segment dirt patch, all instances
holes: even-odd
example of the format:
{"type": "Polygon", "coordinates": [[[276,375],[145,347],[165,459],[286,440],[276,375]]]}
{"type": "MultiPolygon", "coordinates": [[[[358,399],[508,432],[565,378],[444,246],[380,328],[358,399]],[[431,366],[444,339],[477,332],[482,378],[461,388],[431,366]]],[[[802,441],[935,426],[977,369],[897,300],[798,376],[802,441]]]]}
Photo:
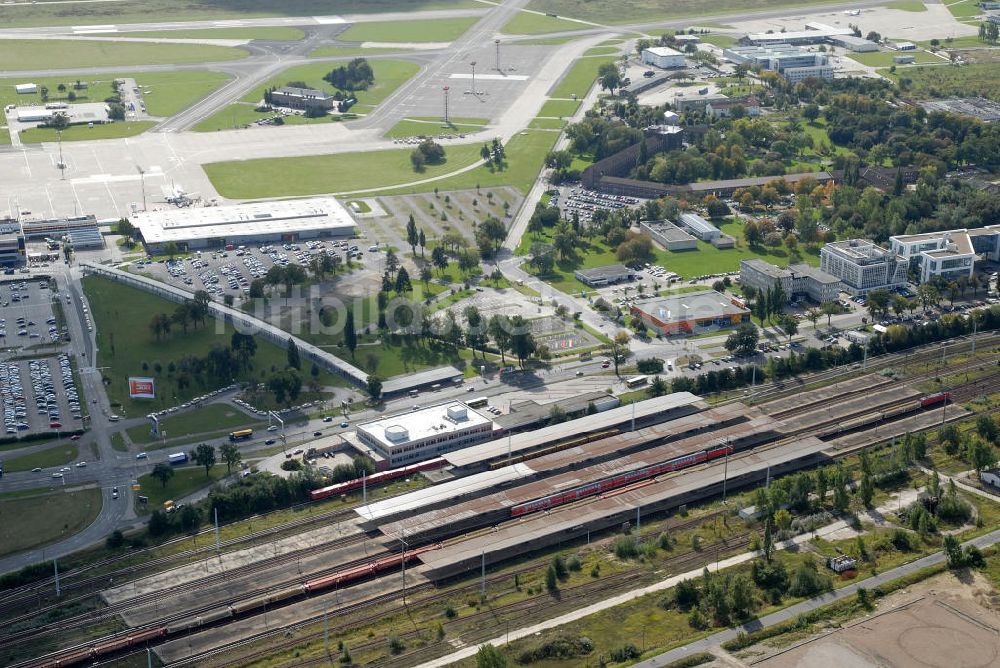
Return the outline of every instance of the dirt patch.
{"type": "Polygon", "coordinates": [[[771,651],[763,645],[754,646],[747,654],[762,657],[748,661],[752,665],[774,668],[823,668],[830,666],[853,668],[872,668],[885,666],[943,668],[959,667],[980,668],[999,665],[1000,645],[996,640],[1000,629],[1000,615],[997,611],[998,598],[991,584],[979,573],[959,574],[945,573],[880,600],[877,609],[869,616],[851,621],[840,628],[805,641],[765,658],[771,651]]]}

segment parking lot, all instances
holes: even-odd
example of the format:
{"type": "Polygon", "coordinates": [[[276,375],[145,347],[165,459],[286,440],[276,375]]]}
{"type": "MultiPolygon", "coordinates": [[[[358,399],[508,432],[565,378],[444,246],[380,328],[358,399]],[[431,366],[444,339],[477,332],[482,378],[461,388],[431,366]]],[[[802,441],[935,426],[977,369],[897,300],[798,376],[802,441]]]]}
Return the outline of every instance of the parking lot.
{"type": "Polygon", "coordinates": [[[58,328],[53,312],[49,284],[47,280],[15,280],[0,282],[0,341],[8,345],[17,345],[24,347],[46,343],[58,342],[62,333],[58,328]]]}
{"type": "Polygon", "coordinates": [[[56,431],[68,431],[82,428],[83,407],[74,381],[69,357],[65,353],[54,357],[0,363],[0,401],[3,407],[4,429],[7,436],[56,431]]]}
{"type": "MultiPolygon", "coordinates": [[[[196,251],[184,259],[148,259],[137,262],[135,266],[136,270],[150,274],[157,279],[192,291],[203,289],[216,297],[247,295],[252,281],[264,277],[272,267],[283,267],[296,264],[307,268],[314,259],[322,261],[324,256],[339,267],[344,267],[349,259],[356,262],[363,261],[366,254],[353,240],[308,240],[293,244],[240,247],[230,250],[196,251]]],[[[368,254],[373,254],[381,251],[368,249],[368,254]]]]}
{"type": "Polygon", "coordinates": [[[640,200],[634,197],[615,195],[610,195],[588,190],[581,187],[559,189],[551,198],[550,205],[559,207],[564,218],[577,214],[581,221],[590,221],[593,214],[597,209],[614,210],[630,207],[639,204],[640,200]]]}

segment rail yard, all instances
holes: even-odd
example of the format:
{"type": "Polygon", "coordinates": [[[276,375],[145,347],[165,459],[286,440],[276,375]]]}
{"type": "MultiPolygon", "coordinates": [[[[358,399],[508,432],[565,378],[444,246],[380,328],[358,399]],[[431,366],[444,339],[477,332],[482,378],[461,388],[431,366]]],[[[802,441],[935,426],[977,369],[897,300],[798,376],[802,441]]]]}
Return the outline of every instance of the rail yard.
{"type": "MultiPolygon", "coordinates": [[[[242,665],[227,657],[253,655],[256,641],[302,627],[326,615],[354,622],[409,597],[412,605],[479,588],[521,569],[526,572],[548,549],[613,535],[620,526],[642,524],[710,499],[831,461],[903,434],[966,418],[970,412],[959,403],[1000,390],[1000,381],[988,372],[998,364],[995,352],[950,365],[948,374],[971,373],[976,378],[933,393],[918,388],[938,376],[940,368],[911,374],[904,380],[862,372],[809,389],[796,389],[750,404],[736,400],[713,405],[692,393],[680,392],[460,450],[410,467],[372,475],[371,485],[432,470],[438,482],[422,489],[364,504],[356,484],[315,489],[314,499],[351,498],[359,503],[225,546],[210,542],[153,566],[119,568],[106,564],[101,574],[67,573],[63,584],[74,605],[43,603],[45,582],[8,591],[0,601],[7,622],[0,637],[7,664],[21,668],[123,661],[151,650],[164,665],[242,665]],[[21,660],[41,647],[52,648],[39,658],[21,660]]],[[[713,548],[717,555],[746,545],[746,533],[721,539],[713,548]]],[[[703,562],[706,555],[687,553],[672,558],[678,568],[703,562]]],[[[601,579],[608,591],[628,588],[628,577],[601,579]]],[[[591,590],[584,587],[567,594],[562,604],[591,590]]],[[[984,336],[979,344],[986,350],[992,341],[984,336]]]]}

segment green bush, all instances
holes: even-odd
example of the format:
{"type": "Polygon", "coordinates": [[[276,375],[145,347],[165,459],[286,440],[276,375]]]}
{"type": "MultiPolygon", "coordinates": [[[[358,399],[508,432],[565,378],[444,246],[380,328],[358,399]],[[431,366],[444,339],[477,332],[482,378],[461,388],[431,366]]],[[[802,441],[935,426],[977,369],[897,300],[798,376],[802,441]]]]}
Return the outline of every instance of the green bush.
{"type": "Polygon", "coordinates": [[[623,536],[616,539],[614,545],[614,554],[620,559],[633,559],[638,557],[639,553],[637,544],[635,538],[630,536],[623,536]]]}

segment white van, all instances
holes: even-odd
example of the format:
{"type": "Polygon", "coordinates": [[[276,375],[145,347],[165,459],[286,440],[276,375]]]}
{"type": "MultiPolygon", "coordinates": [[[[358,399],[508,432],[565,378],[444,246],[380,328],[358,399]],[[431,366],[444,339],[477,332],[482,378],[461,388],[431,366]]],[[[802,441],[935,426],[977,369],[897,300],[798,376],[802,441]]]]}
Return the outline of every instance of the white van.
{"type": "Polygon", "coordinates": [[[117,414],[113,414],[109,416],[109,420],[113,422],[117,422],[121,419],[120,416],[116,415],[117,414]]]}

